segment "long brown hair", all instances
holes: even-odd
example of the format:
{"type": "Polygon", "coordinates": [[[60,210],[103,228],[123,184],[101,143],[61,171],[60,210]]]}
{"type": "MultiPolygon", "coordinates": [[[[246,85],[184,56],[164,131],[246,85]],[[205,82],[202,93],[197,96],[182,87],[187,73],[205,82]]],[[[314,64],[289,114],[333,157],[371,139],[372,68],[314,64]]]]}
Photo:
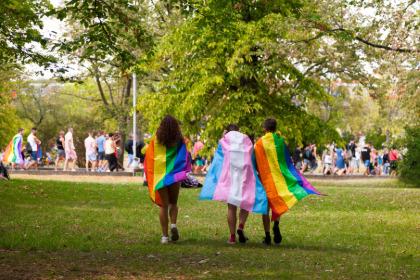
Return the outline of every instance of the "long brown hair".
{"type": "Polygon", "coordinates": [[[172,116],[170,115],[166,115],[161,122],[159,127],[156,133],[156,136],[159,143],[167,147],[172,147],[178,144],[183,138],[179,125],[178,121],[172,116]]]}

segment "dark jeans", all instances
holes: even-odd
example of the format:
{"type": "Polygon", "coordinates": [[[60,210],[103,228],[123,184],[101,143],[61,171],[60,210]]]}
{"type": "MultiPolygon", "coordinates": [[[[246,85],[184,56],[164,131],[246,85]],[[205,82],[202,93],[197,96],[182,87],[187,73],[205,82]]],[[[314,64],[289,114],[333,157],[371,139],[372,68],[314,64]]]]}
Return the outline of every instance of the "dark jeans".
{"type": "Polygon", "coordinates": [[[109,168],[111,172],[115,170],[116,168],[118,172],[118,166],[117,159],[115,155],[116,154],[106,154],[105,157],[108,162],[109,168]]]}

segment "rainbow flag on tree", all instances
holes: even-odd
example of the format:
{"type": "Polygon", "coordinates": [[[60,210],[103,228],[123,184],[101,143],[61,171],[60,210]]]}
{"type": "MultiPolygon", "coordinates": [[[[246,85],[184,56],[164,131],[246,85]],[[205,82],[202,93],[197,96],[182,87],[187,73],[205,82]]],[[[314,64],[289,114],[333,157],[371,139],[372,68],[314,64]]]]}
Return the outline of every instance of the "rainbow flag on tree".
{"type": "Polygon", "coordinates": [[[168,148],[158,143],[155,138],[153,138],[147,148],[145,157],[144,166],[150,197],[154,203],[161,205],[161,201],[157,190],[167,187],[175,183],[180,182],[186,179],[188,174],[191,170],[191,164],[190,157],[187,151],[185,143],[181,141],[178,145],[170,148],[168,148]]]}
{"type": "Polygon", "coordinates": [[[3,162],[8,163],[13,163],[21,165],[25,164],[24,163],[24,159],[23,161],[21,150],[22,152],[22,146],[23,138],[21,134],[16,134],[10,142],[7,147],[3,156],[3,162]]]}
{"type": "Polygon", "coordinates": [[[257,167],[261,181],[265,188],[270,207],[272,209],[274,216],[280,216],[293,206],[300,200],[310,194],[315,194],[320,195],[321,193],[312,186],[301,174],[295,167],[291,159],[289,151],[285,143],[283,138],[276,133],[267,133],[255,143],[255,152],[257,167]]]}

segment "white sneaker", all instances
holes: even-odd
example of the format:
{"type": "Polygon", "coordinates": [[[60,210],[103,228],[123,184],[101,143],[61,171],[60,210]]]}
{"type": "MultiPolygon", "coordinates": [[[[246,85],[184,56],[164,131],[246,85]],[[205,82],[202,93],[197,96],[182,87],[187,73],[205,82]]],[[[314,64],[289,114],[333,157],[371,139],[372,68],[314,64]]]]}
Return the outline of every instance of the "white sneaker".
{"type": "Polygon", "coordinates": [[[161,240],[161,244],[168,244],[169,242],[169,237],[165,236],[162,236],[161,240]]]}

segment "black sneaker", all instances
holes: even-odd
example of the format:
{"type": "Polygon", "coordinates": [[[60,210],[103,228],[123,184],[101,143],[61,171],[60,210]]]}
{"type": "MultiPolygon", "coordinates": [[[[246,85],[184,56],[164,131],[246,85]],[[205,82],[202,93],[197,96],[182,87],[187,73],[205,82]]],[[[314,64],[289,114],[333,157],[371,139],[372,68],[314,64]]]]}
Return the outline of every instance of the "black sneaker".
{"type": "Polygon", "coordinates": [[[274,237],[273,239],[275,244],[278,245],[280,244],[282,240],[282,236],[278,225],[274,225],[273,228],[274,237]]]}
{"type": "Polygon", "coordinates": [[[271,237],[270,236],[266,236],[266,238],[265,236],[262,243],[268,246],[271,245],[271,237]]]}
{"type": "Polygon", "coordinates": [[[247,243],[245,242],[249,239],[244,235],[244,231],[242,229],[238,229],[237,232],[237,233],[239,237],[239,242],[242,243],[247,243]]]}
{"type": "Polygon", "coordinates": [[[178,240],[179,240],[179,233],[177,227],[173,227],[175,228],[171,228],[170,233],[171,231],[171,241],[175,241],[174,242],[178,240]]]}

